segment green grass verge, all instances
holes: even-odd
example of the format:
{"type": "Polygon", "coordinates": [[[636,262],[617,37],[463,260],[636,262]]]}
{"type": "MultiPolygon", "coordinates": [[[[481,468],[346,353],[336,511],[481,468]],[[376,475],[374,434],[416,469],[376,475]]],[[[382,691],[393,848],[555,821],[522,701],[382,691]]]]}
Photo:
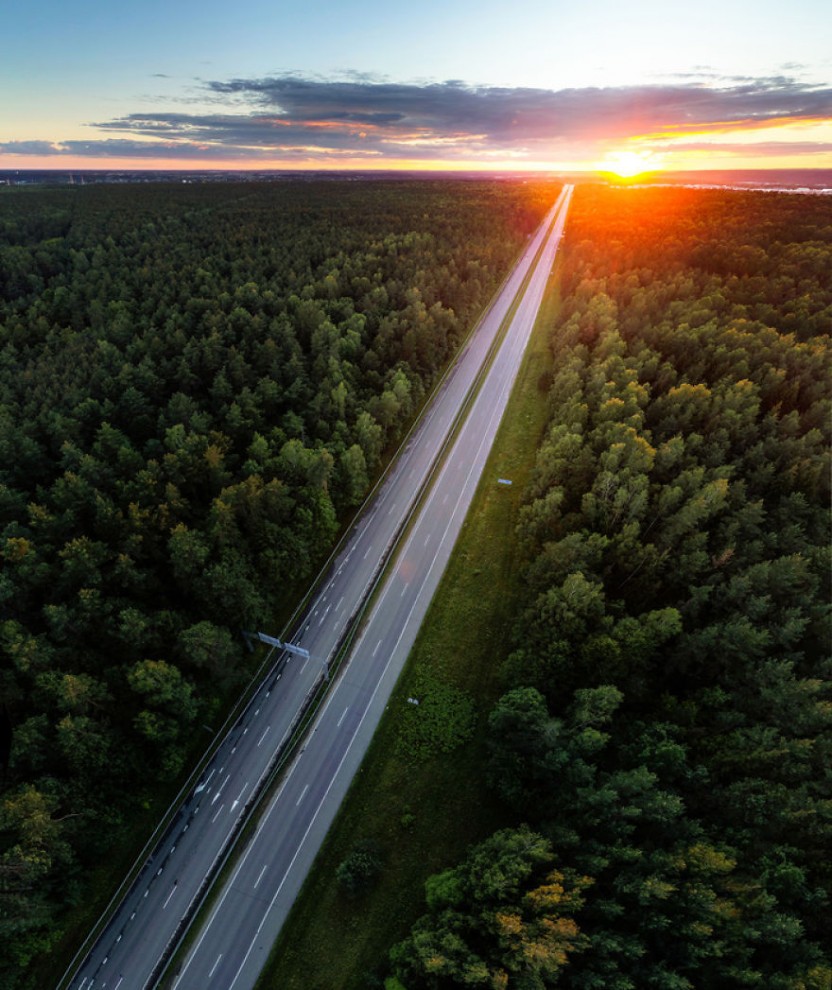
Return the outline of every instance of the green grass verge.
{"type": "Polygon", "coordinates": [[[486,789],[482,773],[487,713],[503,689],[498,670],[507,652],[519,594],[514,529],[522,492],[531,472],[546,417],[543,387],[548,388],[552,360],[547,341],[560,300],[550,285],[502,425],[454,553],[421,632],[366,757],[280,937],[258,987],[265,990],[364,990],[381,971],[388,949],[423,911],[423,883],[429,875],[459,861],[467,847],[506,823],[503,812],[486,789]],[[355,898],[344,894],[334,879],[337,867],[354,848],[366,842],[379,850],[384,866],[372,890],[355,898]],[[496,484],[498,477],[512,479],[511,487],[496,484]],[[407,704],[411,695],[422,699],[418,707],[407,704]]]}

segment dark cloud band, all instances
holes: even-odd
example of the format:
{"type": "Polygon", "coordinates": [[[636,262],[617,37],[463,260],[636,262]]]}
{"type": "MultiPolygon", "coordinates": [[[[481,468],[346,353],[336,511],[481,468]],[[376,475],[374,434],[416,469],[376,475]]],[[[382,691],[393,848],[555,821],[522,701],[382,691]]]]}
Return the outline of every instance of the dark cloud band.
{"type": "Polygon", "coordinates": [[[353,73],[343,80],[312,79],[289,74],[276,77],[211,81],[203,84],[206,96],[235,108],[218,113],[138,113],[90,125],[101,131],[123,135],[102,140],[58,142],[9,142],[0,146],[6,154],[247,160],[340,158],[474,160],[511,156],[518,162],[581,154],[638,136],[661,143],[676,135],[692,137],[706,132],[759,128],[776,123],[813,122],[832,119],[832,88],[806,85],[786,76],[724,79],[720,85],[676,80],[670,84],[557,90],[471,86],[458,81],[417,84],[377,81],[353,73]]]}

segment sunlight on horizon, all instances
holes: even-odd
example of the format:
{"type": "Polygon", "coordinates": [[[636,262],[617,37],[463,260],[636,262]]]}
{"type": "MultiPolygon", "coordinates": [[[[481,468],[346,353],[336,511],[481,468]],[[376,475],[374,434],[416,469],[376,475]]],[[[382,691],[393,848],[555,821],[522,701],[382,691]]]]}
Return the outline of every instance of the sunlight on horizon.
{"type": "Polygon", "coordinates": [[[661,168],[662,163],[649,151],[617,151],[608,154],[597,166],[598,171],[611,172],[623,179],[633,178],[649,171],[655,171],[661,168]]]}

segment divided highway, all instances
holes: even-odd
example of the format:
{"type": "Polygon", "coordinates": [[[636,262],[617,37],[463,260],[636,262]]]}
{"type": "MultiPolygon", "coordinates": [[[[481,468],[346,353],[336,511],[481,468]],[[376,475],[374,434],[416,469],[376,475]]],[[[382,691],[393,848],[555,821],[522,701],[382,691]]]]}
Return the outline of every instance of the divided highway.
{"type": "Polygon", "coordinates": [[[444,462],[353,649],[300,753],[296,756],[174,983],[178,990],[253,987],[270,948],[368,744],[441,575],[482,470],[537,313],[565,219],[572,187],[565,188],[471,337],[378,490],[341,545],[317,593],[287,638],[311,656],[282,653],[216,751],[115,913],[70,980],[71,990],[143,990],[154,985],[241,827],[261,787],[285,749],[301,711],[367,597],[426,484],[524,282],[530,277],[509,329],[457,439],[444,462]]]}

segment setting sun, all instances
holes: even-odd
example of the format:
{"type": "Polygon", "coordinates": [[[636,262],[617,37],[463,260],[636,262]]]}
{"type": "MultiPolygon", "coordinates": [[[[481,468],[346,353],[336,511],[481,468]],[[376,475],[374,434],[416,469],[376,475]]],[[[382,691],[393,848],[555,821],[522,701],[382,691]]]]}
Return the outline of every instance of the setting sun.
{"type": "Polygon", "coordinates": [[[656,164],[650,155],[642,152],[623,151],[609,154],[600,165],[600,170],[614,173],[622,178],[631,178],[648,171],[656,168],[656,164]]]}

